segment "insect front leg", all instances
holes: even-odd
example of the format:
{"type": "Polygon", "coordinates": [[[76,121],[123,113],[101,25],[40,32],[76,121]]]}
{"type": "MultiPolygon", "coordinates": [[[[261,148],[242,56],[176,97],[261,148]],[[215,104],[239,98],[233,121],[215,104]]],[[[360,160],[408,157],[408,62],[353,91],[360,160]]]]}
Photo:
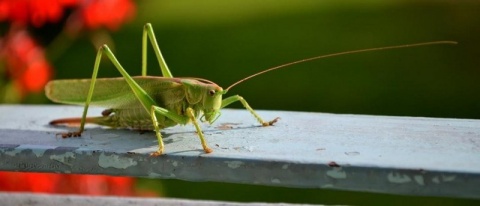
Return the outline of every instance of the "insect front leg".
{"type": "Polygon", "coordinates": [[[222,103],[221,108],[223,108],[237,101],[240,101],[243,105],[257,120],[262,126],[270,126],[277,122],[279,118],[279,117],[276,118],[271,121],[267,122],[264,121],[249,105],[244,98],[238,95],[234,95],[222,100],[222,103]]]}
{"type": "Polygon", "coordinates": [[[164,150],[164,146],[162,137],[160,132],[159,123],[156,115],[164,116],[178,123],[183,125],[187,124],[190,120],[194,125],[198,134],[203,148],[206,153],[210,153],[214,150],[210,149],[207,144],[202,131],[195,117],[193,109],[189,107],[186,111],[187,116],[183,116],[176,113],[168,110],[164,108],[153,105],[151,108],[151,116],[153,124],[159,144],[159,149],[151,154],[151,156],[158,156],[162,154],[164,150]]]}

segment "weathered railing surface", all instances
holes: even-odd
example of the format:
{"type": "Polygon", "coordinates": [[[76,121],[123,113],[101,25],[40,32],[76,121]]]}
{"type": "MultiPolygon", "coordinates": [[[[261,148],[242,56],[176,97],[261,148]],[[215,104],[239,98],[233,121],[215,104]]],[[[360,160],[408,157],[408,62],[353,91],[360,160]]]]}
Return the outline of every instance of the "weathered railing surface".
{"type": "MultiPolygon", "coordinates": [[[[98,126],[89,126],[81,138],[63,139],[55,134],[68,129],[49,126],[47,122],[56,118],[80,116],[82,108],[67,106],[45,106],[1,105],[0,113],[0,170],[119,175],[159,178],[173,178],[194,181],[214,181],[305,188],[332,188],[342,190],[365,191],[396,194],[480,198],[480,120],[376,116],[274,111],[258,111],[265,119],[282,118],[274,127],[260,127],[246,110],[224,110],[217,122],[212,125],[202,125],[208,143],[215,151],[209,155],[204,153],[192,125],[174,127],[163,130],[166,149],[165,155],[158,157],[149,156],[157,147],[157,141],[153,132],[141,133],[134,131],[102,128],[98,126]]],[[[100,113],[102,109],[92,108],[88,114],[95,115],[100,113]]]]}
{"type": "MultiPolygon", "coordinates": [[[[197,200],[191,200],[171,198],[149,198],[127,197],[112,197],[68,195],[34,194],[36,193],[0,193],[0,198],[2,201],[2,205],[6,205],[13,206],[17,205],[26,206],[56,206],[60,205],[77,206],[90,206],[94,205],[111,206],[166,206],[190,206],[188,205],[197,206],[279,206],[277,205],[286,206],[294,206],[299,204],[289,204],[283,203],[279,204],[269,203],[249,203],[229,202],[219,201],[197,200]]],[[[303,203],[302,206],[306,206],[303,203]]]]}

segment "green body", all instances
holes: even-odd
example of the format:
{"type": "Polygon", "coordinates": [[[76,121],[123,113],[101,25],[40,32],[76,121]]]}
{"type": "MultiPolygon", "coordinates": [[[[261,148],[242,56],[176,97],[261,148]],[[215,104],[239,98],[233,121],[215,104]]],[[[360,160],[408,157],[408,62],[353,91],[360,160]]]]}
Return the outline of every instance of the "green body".
{"type": "MultiPolygon", "coordinates": [[[[105,107],[108,114],[90,119],[91,123],[118,128],[129,128],[139,130],[153,130],[154,128],[151,118],[150,113],[144,109],[141,103],[131,90],[124,78],[102,78],[96,79],[95,89],[93,93],[90,105],[105,107]]],[[[214,90],[220,90],[218,85],[211,83],[189,78],[171,78],[148,76],[137,76],[132,77],[139,86],[155,101],[155,105],[176,113],[180,115],[185,115],[186,109],[190,107],[195,111],[194,115],[198,116],[203,112],[203,108],[215,107],[220,108],[222,98],[218,98],[217,105],[209,105],[208,99],[211,98],[209,91],[214,90]]],[[[84,105],[91,83],[91,79],[82,79],[78,80],[56,80],[49,82],[45,89],[47,97],[53,101],[58,103],[84,105]]],[[[179,123],[163,116],[157,117],[159,129],[177,125],[179,123]]]]}

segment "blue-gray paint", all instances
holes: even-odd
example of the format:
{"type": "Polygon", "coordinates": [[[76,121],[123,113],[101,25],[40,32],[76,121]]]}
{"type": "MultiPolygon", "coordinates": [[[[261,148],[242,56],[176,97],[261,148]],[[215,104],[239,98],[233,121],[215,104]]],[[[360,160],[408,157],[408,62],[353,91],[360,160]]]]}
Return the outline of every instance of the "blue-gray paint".
{"type": "MultiPolygon", "coordinates": [[[[0,112],[0,170],[122,175],[155,178],[172,178],[193,181],[213,181],[306,188],[326,188],[399,194],[480,198],[480,120],[398,117],[274,111],[258,111],[266,119],[272,119],[278,116],[282,118],[274,127],[260,127],[246,110],[225,110],[215,125],[202,125],[208,143],[215,152],[205,155],[192,125],[174,127],[163,130],[165,145],[165,155],[158,157],[149,156],[158,146],[153,131],[142,134],[135,131],[102,128],[97,126],[89,126],[81,138],[63,139],[54,135],[67,129],[49,126],[47,122],[56,118],[80,116],[82,108],[65,106],[17,106],[1,105],[0,112]]],[[[100,114],[101,109],[92,108],[90,115],[100,114]]]]}

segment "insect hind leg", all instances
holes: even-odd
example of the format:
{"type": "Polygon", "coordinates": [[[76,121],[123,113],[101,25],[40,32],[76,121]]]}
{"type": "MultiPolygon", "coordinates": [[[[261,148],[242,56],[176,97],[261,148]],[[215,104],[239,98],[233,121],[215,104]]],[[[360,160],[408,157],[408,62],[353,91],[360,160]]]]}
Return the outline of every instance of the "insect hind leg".
{"type": "MultiPolygon", "coordinates": [[[[110,60],[121,74],[128,84],[139,101],[147,112],[149,112],[152,105],[156,104],[154,100],[150,97],[146,91],[137,84],[133,78],[129,75],[116,58],[107,45],[103,45],[98,49],[94,65],[94,69],[92,75],[90,86],[88,91],[87,100],[86,98],[82,116],[79,130],[75,132],[61,133],[62,137],[80,136],[84,130],[85,125],[86,121],[86,117],[90,103],[92,99],[98,72],[102,56],[104,53],[110,60]]],[[[106,110],[103,116],[109,115],[110,111],[106,110]]]]}
{"type": "Polygon", "coordinates": [[[160,66],[161,70],[163,76],[166,77],[172,78],[173,76],[170,71],[164,59],[159,47],[156,39],[155,36],[152,25],[150,23],[146,23],[143,30],[142,43],[142,76],[146,76],[147,72],[147,39],[150,39],[150,41],[158,61],[160,66]]]}

